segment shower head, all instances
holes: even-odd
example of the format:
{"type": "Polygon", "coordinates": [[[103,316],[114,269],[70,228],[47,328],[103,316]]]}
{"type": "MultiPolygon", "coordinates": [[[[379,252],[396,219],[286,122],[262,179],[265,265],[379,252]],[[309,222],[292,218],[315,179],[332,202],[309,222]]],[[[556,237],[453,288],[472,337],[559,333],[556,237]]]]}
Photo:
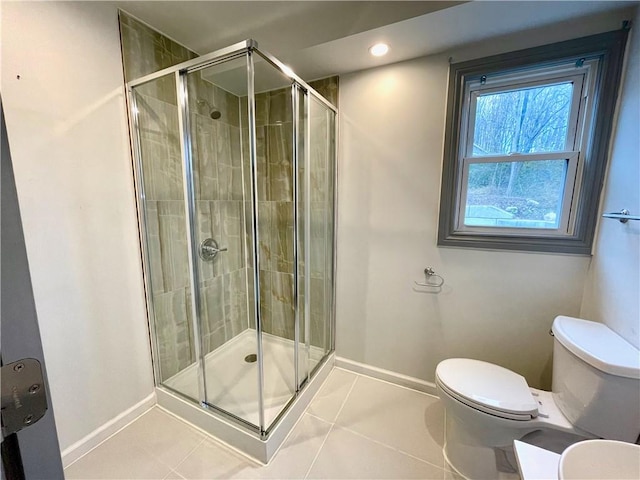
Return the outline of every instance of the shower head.
{"type": "Polygon", "coordinates": [[[207,100],[203,99],[197,99],[196,103],[197,103],[198,107],[204,107],[204,106],[208,107],[208,113],[210,117],[211,118],[216,120],[220,118],[221,118],[222,115],[220,110],[216,107],[211,105],[207,100]]]}

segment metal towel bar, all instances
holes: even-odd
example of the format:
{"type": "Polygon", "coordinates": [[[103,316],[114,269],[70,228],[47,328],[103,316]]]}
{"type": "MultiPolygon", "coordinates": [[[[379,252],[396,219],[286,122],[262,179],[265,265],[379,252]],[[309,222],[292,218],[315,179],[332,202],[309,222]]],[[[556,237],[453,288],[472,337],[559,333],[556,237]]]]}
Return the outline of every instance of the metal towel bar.
{"type": "Polygon", "coordinates": [[[607,218],[611,218],[618,219],[622,223],[626,223],[630,220],[640,220],[640,216],[635,215],[631,215],[627,209],[623,209],[619,212],[604,213],[601,217],[607,218]]]}

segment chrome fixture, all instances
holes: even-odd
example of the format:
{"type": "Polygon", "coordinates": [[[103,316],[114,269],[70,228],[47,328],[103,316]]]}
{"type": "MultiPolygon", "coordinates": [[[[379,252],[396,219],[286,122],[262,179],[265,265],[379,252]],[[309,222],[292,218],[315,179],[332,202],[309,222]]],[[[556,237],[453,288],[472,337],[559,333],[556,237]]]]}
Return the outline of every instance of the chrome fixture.
{"type": "Polygon", "coordinates": [[[211,118],[215,120],[220,119],[222,115],[220,110],[205,99],[197,99],[196,102],[198,107],[208,107],[208,113],[210,117],[211,118]]]}
{"type": "Polygon", "coordinates": [[[618,219],[622,223],[626,223],[630,220],[640,220],[640,216],[630,214],[629,210],[623,208],[620,212],[604,213],[601,217],[607,218],[611,218],[618,219]]]}
{"type": "Polygon", "coordinates": [[[207,238],[200,243],[199,255],[202,260],[210,262],[214,260],[218,253],[225,251],[227,251],[227,247],[220,248],[218,244],[215,240],[211,238],[207,238]]]}
{"type": "MultiPolygon", "coordinates": [[[[143,263],[156,383],[161,405],[170,407],[179,415],[197,415],[203,425],[225,441],[266,463],[286,435],[270,435],[277,426],[283,432],[290,427],[300,406],[304,406],[332,365],[335,346],[335,239],[337,128],[336,107],[274,57],[258,49],[256,42],[248,40],[127,82],[132,149],[134,153],[138,208],[143,252],[143,263]],[[270,389],[265,387],[265,366],[277,366],[264,353],[263,342],[266,336],[260,298],[272,294],[268,281],[261,281],[268,259],[260,255],[260,181],[264,173],[258,171],[258,153],[263,139],[257,138],[255,81],[270,78],[269,69],[281,74],[282,83],[278,88],[290,88],[290,113],[291,161],[289,177],[297,200],[291,203],[293,231],[289,239],[294,285],[292,299],[296,334],[291,342],[293,365],[288,377],[286,404],[272,408],[270,389]],[[239,71],[238,84],[248,100],[239,110],[244,126],[231,132],[239,141],[235,143],[240,153],[233,158],[239,161],[242,197],[237,199],[240,209],[218,214],[220,224],[227,222],[240,233],[216,242],[211,218],[206,213],[206,203],[219,201],[214,189],[201,186],[198,168],[202,165],[203,150],[199,149],[194,113],[220,119],[221,113],[212,103],[213,95],[193,96],[201,79],[200,70],[239,71]],[[137,103],[146,94],[138,88],[171,82],[175,86],[178,108],[162,114],[177,117],[177,132],[173,120],[164,123],[174,145],[179,140],[180,158],[171,158],[171,168],[182,169],[181,181],[185,233],[181,227],[160,233],[162,242],[166,239],[166,265],[162,263],[153,224],[155,204],[144,194],[153,179],[144,162],[155,157],[144,141],[148,122],[154,120],[138,113],[137,103]],[[219,318],[218,292],[233,297],[230,310],[243,332],[223,330],[224,345],[246,331],[252,346],[238,358],[246,357],[247,365],[240,360],[242,367],[251,366],[255,395],[241,405],[211,378],[208,366],[214,343],[206,341],[207,327],[219,318]],[[323,145],[325,204],[322,245],[325,291],[322,304],[323,317],[318,319],[322,337],[311,343],[311,312],[321,307],[312,303],[309,268],[312,249],[311,190],[300,188],[311,183],[313,169],[310,145],[323,145]],[[158,332],[164,320],[184,313],[189,348],[179,364],[165,362],[167,343],[158,332]],[[179,312],[164,308],[153,294],[166,272],[178,271],[185,278],[187,290],[179,312]],[[214,259],[227,248],[234,253],[232,261],[217,265],[214,259]],[[184,371],[188,381],[178,386],[173,380],[184,371]],[[302,297],[297,290],[305,287],[311,294],[302,297]],[[323,118],[325,122],[309,122],[309,118],[323,118]],[[247,309],[235,310],[236,305],[246,305],[247,309]],[[231,266],[239,268],[226,277],[231,266]]],[[[180,208],[176,197],[160,200],[180,208]]],[[[214,129],[211,138],[227,133],[226,129],[214,129]]]]}
{"type": "Polygon", "coordinates": [[[425,282],[414,282],[416,286],[424,287],[428,287],[438,289],[433,293],[436,293],[440,291],[445,282],[444,278],[436,273],[434,269],[431,266],[424,268],[425,282]],[[436,280],[432,281],[435,276],[436,280]]]}

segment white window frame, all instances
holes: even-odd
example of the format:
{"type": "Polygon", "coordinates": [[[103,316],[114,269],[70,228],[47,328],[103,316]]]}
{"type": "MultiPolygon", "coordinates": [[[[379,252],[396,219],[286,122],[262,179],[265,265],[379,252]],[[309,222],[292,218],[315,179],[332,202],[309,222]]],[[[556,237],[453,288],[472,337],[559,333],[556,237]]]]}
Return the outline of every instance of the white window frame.
{"type": "Polygon", "coordinates": [[[457,186],[458,197],[455,212],[455,231],[494,235],[517,236],[527,235],[541,237],[574,235],[576,211],[574,205],[578,200],[580,192],[581,152],[585,146],[584,126],[589,124],[592,113],[592,103],[588,101],[592,95],[590,88],[594,83],[592,79],[597,72],[598,60],[591,60],[578,65],[574,62],[550,67],[541,67],[522,72],[498,74],[486,79],[475,79],[466,83],[465,88],[458,161],[461,165],[457,186]],[[562,201],[561,215],[556,229],[544,228],[473,226],[464,224],[464,215],[467,199],[469,167],[473,164],[482,163],[525,162],[543,160],[567,160],[564,190],[562,201]],[[483,95],[565,83],[571,83],[573,87],[567,134],[564,150],[550,152],[522,154],[516,151],[506,155],[473,155],[473,148],[477,100],[483,95]]]}

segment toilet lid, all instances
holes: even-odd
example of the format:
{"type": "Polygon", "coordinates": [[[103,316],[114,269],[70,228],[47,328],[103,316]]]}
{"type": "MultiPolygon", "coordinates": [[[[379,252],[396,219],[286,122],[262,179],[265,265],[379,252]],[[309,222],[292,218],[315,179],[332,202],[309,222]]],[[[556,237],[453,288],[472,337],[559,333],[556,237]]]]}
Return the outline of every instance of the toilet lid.
{"type": "Polygon", "coordinates": [[[457,358],[444,360],[436,367],[436,377],[443,389],[464,403],[488,413],[506,418],[521,420],[527,420],[538,416],[538,405],[529,388],[524,377],[500,366],[478,360],[457,358]]]}

